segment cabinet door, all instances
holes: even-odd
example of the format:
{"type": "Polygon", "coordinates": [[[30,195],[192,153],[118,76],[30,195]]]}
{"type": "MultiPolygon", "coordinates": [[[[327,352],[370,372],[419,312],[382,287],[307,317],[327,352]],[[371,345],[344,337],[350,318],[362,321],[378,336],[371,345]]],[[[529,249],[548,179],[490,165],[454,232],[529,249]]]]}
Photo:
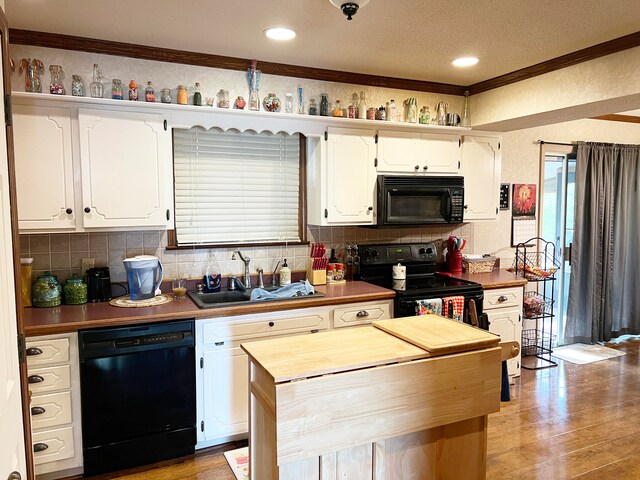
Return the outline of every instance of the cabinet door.
{"type": "Polygon", "coordinates": [[[329,128],[327,140],[327,200],[326,215],[327,223],[375,224],[375,187],[376,173],[374,164],[376,151],[374,132],[370,130],[329,128]]]}
{"type": "Polygon", "coordinates": [[[74,229],[76,224],[76,212],[74,212],[74,185],[72,155],[71,115],[69,109],[15,105],[13,111],[15,160],[16,166],[17,196],[19,225],[20,230],[37,230],[74,229]]]}
{"type": "Polygon", "coordinates": [[[458,174],[460,168],[461,152],[461,137],[458,135],[444,134],[422,133],[420,136],[420,141],[418,149],[418,157],[417,162],[420,166],[420,170],[426,173],[441,173],[458,174]]]}
{"type": "MultiPolygon", "coordinates": [[[[521,342],[522,331],[521,308],[501,308],[486,311],[489,321],[489,331],[500,336],[502,341],[516,341],[521,342]]],[[[521,355],[519,355],[507,361],[509,375],[514,376],[520,375],[520,365],[521,355]]]]}
{"type": "Polygon", "coordinates": [[[79,109],[79,122],[82,172],[83,223],[85,227],[165,227],[168,223],[166,192],[168,187],[165,171],[166,162],[170,162],[170,134],[165,128],[163,115],[107,111],[103,110],[79,109]]]}
{"type": "Polygon", "coordinates": [[[419,137],[414,133],[386,131],[378,131],[377,157],[378,161],[377,168],[377,173],[407,173],[422,172],[423,165],[418,164],[418,150],[420,141],[419,137]]]}
{"type": "Polygon", "coordinates": [[[204,440],[212,440],[248,432],[248,363],[247,356],[239,346],[222,346],[218,349],[204,352],[203,385],[203,403],[204,413],[203,418],[205,423],[204,440]]]}
{"type": "Polygon", "coordinates": [[[499,188],[501,171],[500,144],[498,138],[465,136],[463,141],[462,162],[461,172],[465,180],[465,204],[464,221],[485,220],[494,220],[498,217],[499,199],[499,188]]]}

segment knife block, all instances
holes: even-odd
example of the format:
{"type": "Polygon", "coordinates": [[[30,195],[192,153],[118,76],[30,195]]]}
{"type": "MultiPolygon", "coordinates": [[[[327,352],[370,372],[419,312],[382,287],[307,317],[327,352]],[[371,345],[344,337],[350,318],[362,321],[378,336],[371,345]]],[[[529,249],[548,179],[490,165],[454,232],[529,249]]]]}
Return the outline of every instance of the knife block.
{"type": "Polygon", "coordinates": [[[309,259],[307,270],[307,279],[311,285],[325,285],[327,282],[326,274],[326,270],[323,269],[319,270],[313,270],[312,267],[313,263],[313,259],[309,259]]]}

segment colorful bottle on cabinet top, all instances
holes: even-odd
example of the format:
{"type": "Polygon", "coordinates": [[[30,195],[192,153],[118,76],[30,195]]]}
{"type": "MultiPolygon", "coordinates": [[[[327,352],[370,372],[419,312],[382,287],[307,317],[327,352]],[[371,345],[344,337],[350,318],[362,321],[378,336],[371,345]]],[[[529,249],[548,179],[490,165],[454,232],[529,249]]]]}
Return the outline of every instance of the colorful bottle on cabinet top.
{"type": "Polygon", "coordinates": [[[195,84],[195,90],[193,98],[193,105],[198,106],[202,106],[202,96],[200,90],[200,85],[197,81],[195,84]]]}
{"type": "Polygon", "coordinates": [[[129,87],[128,94],[128,99],[131,101],[138,101],[139,97],[138,90],[138,86],[135,80],[131,80],[128,86],[129,87]]]}
{"type": "Polygon", "coordinates": [[[112,99],[121,100],[123,100],[123,93],[121,81],[120,79],[113,79],[112,82],[112,93],[111,95],[112,99]]]}
{"type": "Polygon", "coordinates": [[[63,71],[61,65],[50,65],[51,80],[50,85],[50,93],[58,95],[64,95],[65,91],[64,86],[62,82],[63,71]]]}
{"type": "Polygon", "coordinates": [[[153,86],[151,81],[147,81],[147,86],[145,89],[145,101],[148,102],[155,102],[155,90],[153,86]]]}

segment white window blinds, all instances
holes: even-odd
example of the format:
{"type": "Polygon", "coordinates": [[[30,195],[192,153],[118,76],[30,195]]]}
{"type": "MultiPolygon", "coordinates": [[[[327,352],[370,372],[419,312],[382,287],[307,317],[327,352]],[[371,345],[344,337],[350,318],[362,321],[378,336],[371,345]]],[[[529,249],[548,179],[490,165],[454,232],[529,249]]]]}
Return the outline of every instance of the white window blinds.
{"type": "Polygon", "coordinates": [[[299,170],[300,166],[299,135],[278,134],[231,130],[225,131],[215,128],[207,130],[200,127],[173,130],[174,157],[175,207],[176,240],[179,245],[200,244],[253,243],[299,241],[299,170]]]}

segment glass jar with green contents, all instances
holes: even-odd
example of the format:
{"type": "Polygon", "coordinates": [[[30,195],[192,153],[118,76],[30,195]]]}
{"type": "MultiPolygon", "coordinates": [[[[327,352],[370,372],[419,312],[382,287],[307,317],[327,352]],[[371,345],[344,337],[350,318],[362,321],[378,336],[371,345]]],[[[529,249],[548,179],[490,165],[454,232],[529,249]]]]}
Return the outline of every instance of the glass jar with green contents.
{"type": "Polygon", "coordinates": [[[45,272],[44,275],[38,277],[32,288],[32,303],[34,307],[53,307],[61,305],[62,293],[62,288],[56,277],[49,272],[45,272]]]}
{"type": "Polygon", "coordinates": [[[87,303],[87,294],[88,288],[82,277],[75,273],[72,277],[67,280],[63,288],[64,294],[64,303],[68,305],[78,305],[87,303]]]}

